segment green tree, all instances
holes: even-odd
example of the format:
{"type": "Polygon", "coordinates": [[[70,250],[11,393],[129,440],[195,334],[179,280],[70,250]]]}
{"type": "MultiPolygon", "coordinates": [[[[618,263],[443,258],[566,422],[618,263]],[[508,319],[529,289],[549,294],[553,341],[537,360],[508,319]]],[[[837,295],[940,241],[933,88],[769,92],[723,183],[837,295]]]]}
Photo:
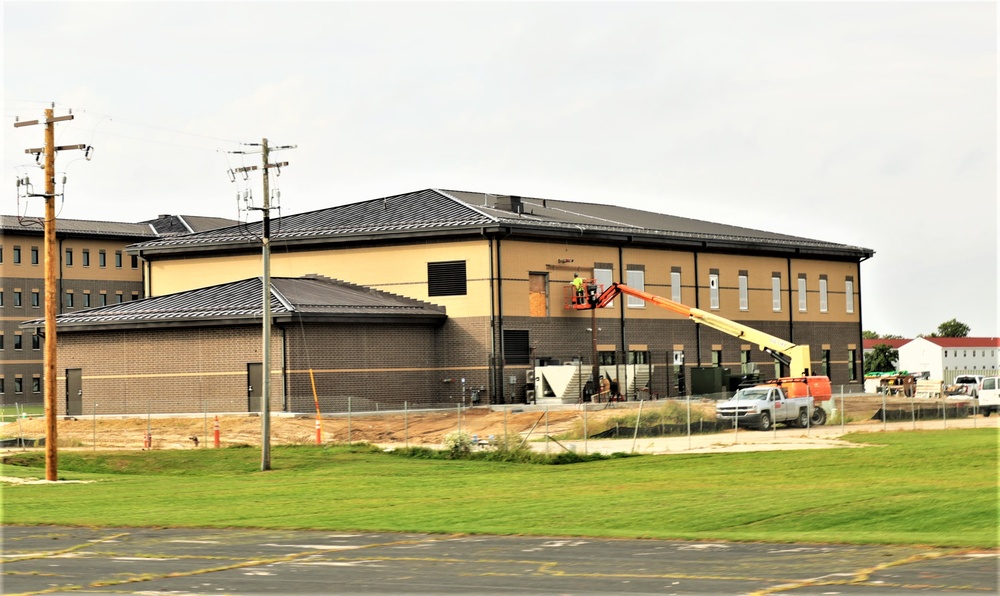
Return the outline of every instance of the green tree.
{"type": "Polygon", "coordinates": [[[953,318],[953,319],[940,324],[936,333],[932,333],[930,337],[967,337],[970,331],[970,326],[960,322],[953,318]]]}
{"type": "Polygon", "coordinates": [[[873,347],[872,351],[864,355],[864,373],[879,372],[888,372],[893,371],[897,368],[894,363],[898,360],[898,350],[892,348],[886,344],[878,344],[873,347]]]}
{"type": "Polygon", "coordinates": [[[879,334],[878,332],[869,330],[862,330],[862,339],[903,339],[903,337],[899,335],[891,334],[879,334]]]}

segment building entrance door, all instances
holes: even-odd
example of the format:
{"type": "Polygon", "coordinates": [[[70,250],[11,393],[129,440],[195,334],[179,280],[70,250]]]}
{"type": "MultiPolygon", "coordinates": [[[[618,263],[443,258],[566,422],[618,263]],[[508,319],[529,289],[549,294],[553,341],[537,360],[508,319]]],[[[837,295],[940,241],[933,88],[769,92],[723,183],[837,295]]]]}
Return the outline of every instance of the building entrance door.
{"type": "Polygon", "coordinates": [[[82,397],[82,369],[66,369],[66,416],[83,415],[82,397]]]}
{"type": "Polygon", "coordinates": [[[261,412],[262,408],[263,384],[263,367],[262,363],[247,363],[248,412],[261,412]]]}

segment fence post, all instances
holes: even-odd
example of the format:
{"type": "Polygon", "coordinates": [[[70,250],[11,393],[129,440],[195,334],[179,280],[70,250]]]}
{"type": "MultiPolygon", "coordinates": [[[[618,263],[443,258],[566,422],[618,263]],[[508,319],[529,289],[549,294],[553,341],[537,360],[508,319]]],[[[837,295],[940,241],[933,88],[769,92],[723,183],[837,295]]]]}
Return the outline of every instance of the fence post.
{"type": "Polygon", "coordinates": [[[583,403],[584,407],[584,456],[588,455],[588,434],[589,436],[588,427],[588,415],[587,417],[588,410],[587,405],[583,403]]]}
{"type": "Polygon", "coordinates": [[[887,417],[886,406],[886,393],[882,392],[882,410],[883,432],[887,431],[886,430],[886,421],[887,417]]]}
{"type": "Polygon", "coordinates": [[[408,402],[404,400],[404,437],[405,445],[408,449],[408,402]]]}
{"type": "Polygon", "coordinates": [[[635,449],[639,427],[641,422],[641,418],[642,410],[644,402],[640,400],[640,404],[637,416],[636,425],[634,432],[632,448],[631,452],[634,453],[635,449]]]}
{"type": "Polygon", "coordinates": [[[347,400],[348,410],[348,431],[347,440],[349,446],[351,443],[351,396],[348,396],[347,400]]]}
{"type": "Polygon", "coordinates": [[[691,412],[690,395],[686,396],[687,416],[687,427],[688,447],[689,451],[692,447],[691,420],[691,412]]]}
{"type": "Polygon", "coordinates": [[[546,405],[545,412],[545,452],[547,456],[549,452],[549,407],[550,406],[546,405]]]}

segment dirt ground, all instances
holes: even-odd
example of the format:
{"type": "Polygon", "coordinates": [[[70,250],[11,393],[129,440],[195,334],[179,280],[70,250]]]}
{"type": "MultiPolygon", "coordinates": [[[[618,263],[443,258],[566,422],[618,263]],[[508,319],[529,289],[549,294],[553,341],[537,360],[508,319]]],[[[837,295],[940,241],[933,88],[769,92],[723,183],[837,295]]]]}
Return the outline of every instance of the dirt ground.
{"type": "MultiPolygon", "coordinates": [[[[440,445],[448,434],[460,429],[483,440],[491,436],[517,435],[540,439],[546,435],[557,437],[573,431],[581,437],[586,416],[589,435],[603,428],[602,421],[638,412],[639,402],[625,402],[606,406],[593,403],[586,412],[578,407],[509,406],[506,411],[479,407],[462,410],[460,419],[457,411],[397,412],[374,415],[328,416],[319,421],[322,443],[365,442],[387,445],[440,445]]],[[[186,417],[124,417],[102,416],[58,420],[58,437],[60,448],[135,449],[188,449],[214,446],[216,416],[195,416],[186,417]]],[[[313,417],[294,417],[275,413],[270,418],[271,444],[316,444],[317,420],[313,417]]],[[[254,415],[223,415],[218,417],[220,446],[259,445],[262,428],[261,417],[254,415]]],[[[879,423],[872,419],[882,408],[883,397],[876,395],[851,396],[833,405],[846,411],[848,431],[879,423]]],[[[38,439],[45,436],[45,418],[36,417],[0,425],[0,438],[38,439]]],[[[907,413],[913,408],[934,408],[939,400],[887,397],[886,402],[889,409],[896,407],[907,413]]],[[[692,409],[702,411],[714,419],[714,401],[692,401],[692,409]]],[[[840,435],[838,424],[812,430],[815,435],[840,435]]],[[[646,413],[667,403],[662,400],[643,403],[646,413]]],[[[981,426],[994,426],[995,419],[984,419],[981,415],[976,418],[981,426]]],[[[745,443],[755,434],[740,431],[745,443]]],[[[906,427],[909,415],[896,425],[906,427]]],[[[961,419],[955,419],[953,425],[964,426],[961,419]]]]}

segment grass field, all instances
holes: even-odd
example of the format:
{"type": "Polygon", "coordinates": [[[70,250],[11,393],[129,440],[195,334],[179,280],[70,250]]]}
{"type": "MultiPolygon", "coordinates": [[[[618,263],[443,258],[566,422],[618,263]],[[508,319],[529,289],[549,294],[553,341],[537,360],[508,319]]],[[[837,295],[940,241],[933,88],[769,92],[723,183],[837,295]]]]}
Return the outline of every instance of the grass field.
{"type": "MultiPolygon", "coordinates": [[[[60,452],[59,477],[94,482],[4,485],[2,523],[104,526],[193,526],[542,535],[787,542],[883,543],[985,548],[997,548],[998,512],[997,433],[996,429],[856,434],[847,437],[870,448],[632,457],[566,465],[515,464],[480,461],[411,459],[362,447],[272,447],[272,471],[259,472],[259,449],[243,448],[137,452],[60,452]]],[[[44,477],[44,453],[8,455],[0,469],[2,476],[44,477]]]]}
{"type": "Polygon", "coordinates": [[[23,413],[30,417],[38,417],[44,415],[44,405],[7,404],[5,404],[0,407],[0,423],[4,423],[16,421],[19,416],[23,413]]]}

